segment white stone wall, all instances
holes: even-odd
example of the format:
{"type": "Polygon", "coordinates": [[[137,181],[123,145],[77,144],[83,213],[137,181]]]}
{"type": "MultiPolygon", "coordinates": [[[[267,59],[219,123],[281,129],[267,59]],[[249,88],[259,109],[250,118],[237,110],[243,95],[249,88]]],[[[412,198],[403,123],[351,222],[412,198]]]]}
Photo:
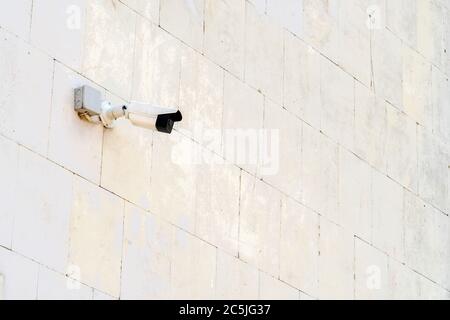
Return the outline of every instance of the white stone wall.
{"type": "MultiPolygon", "coordinates": [[[[0,0],[0,297],[7,299],[152,299],[156,298],[233,299],[450,298],[450,0],[0,0]],[[112,131],[81,121],[73,111],[73,89],[85,83],[95,87],[114,103],[138,100],[180,107],[185,119],[171,136],[146,131],[121,120],[112,131]],[[254,132],[274,133],[269,154],[250,161],[232,149],[233,134],[250,138],[246,151],[252,152],[254,132]],[[202,154],[194,160],[187,154],[202,154]]],[[[260,151],[261,137],[257,136],[256,149],[260,151]]]]}

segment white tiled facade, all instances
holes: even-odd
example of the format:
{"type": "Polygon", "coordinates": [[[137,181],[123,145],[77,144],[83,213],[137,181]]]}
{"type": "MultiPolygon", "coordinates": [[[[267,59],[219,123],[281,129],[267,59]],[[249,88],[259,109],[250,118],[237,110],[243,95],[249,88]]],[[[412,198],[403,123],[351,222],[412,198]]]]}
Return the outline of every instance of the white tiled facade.
{"type": "Polygon", "coordinates": [[[0,297],[12,299],[450,299],[450,0],[5,0],[0,2],[0,297]],[[137,100],[178,107],[185,118],[170,136],[134,127],[121,120],[110,130],[80,120],[73,110],[73,89],[84,84],[98,88],[107,99],[119,103],[137,100]],[[272,141],[260,144],[263,135],[272,136],[272,141]],[[239,146],[250,154],[235,156],[239,146]]]}

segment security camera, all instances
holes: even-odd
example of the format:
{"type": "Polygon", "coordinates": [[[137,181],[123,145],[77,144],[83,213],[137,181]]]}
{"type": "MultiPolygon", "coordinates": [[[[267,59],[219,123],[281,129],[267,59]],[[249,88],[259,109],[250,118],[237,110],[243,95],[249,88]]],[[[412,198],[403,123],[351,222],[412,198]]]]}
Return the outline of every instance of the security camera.
{"type": "Polygon", "coordinates": [[[90,122],[101,124],[107,128],[112,128],[115,121],[120,118],[126,118],[134,125],[140,127],[170,134],[175,123],[182,120],[182,115],[180,111],[174,108],[164,107],[137,102],[132,102],[127,105],[122,105],[114,106],[111,102],[103,100],[100,91],[88,86],[84,86],[79,88],[75,89],[75,95],[74,108],[80,117],[85,119],[90,122]]]}

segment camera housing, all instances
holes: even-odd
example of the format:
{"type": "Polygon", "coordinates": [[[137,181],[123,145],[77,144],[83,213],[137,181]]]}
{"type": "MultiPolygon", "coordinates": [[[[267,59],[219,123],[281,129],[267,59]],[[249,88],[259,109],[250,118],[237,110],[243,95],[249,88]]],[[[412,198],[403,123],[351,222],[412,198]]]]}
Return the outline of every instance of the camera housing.
{"type": "Polygon", "coordinates": [[[182,120],[182,115],[180,111],[174,108],[164,107],[138,102],[132,102],[128,105],[113,106],[111,103],[102,99],[101,92],[89,86],[84,86],[79,88],[75,89],[74,98],[74,109],[80,117],[85,119],[90,122],[100,124],[107,128],[112,128],[115,121],[120,118],[126,118],[134,125],[140,127],[168,134],[172,132],[175,123],[182,120]]]}

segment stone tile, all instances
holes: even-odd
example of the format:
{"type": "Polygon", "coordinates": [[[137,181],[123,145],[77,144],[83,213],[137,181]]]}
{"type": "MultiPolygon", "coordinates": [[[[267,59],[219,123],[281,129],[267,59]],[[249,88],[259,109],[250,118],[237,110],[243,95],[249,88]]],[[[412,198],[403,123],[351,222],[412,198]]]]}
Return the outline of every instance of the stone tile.
{"type": "Polygon", "coordinates": [[[259,293],[259,299],[264,300],[299,300],[299,291],[292,287],[268,275],[263,272],[259,272],[259,286],[260,284],[259,293]]]}
{"type": "Polygon", "coordinates": [[[172,294],[173,299],[199,299],[202,300],[214,298],[216,267],[216,248],[181,230],[176,229],[174,238],[172,256],[171,274],[172,294]]]}
{"type": "MultiPolygon", "coordinates": [[[[200,152],[198,146],[191,140],[182,136],[175,131],[170,135],[166,135],[158,134],[154,136],[154,140],[152,158],[152,170],[149,193],[150,195],[150,201],[149,211],[159,217],[163,218],[177,226],[192,233],[195,233],[195,203],[197,186],[195,176],[196,164],[196,160],[195,156],[200,152]]],[[[203,161],[200,157],[199,161],[203,161]]]]}
{"type": "Polygon", "coordinates": [[[418,41],[418,33],[417,18],[420,12],[418,12],[420,0],[405,0],[389,1],[386,1],[386,22],[387,26],[395,35],[403,40],[409,47],[417,48],[418,41]]]}
{"type": "Polygon", "coordinates": [[[79,269],[81,282],[98,289],[115,297],[119,297],[123,230],[124,202],[120,198],[88,182],[75,178],[74,183],[74,194],[71,218],[69,264],[79,269]]]}
{"type": "Polygon", "coordinates": [[[388,256],[365,242],[355,237],[355,298],[359,300],[367,300],[386,299],[389,297],[388,266],[388,256]]]}
{"type": "MultiPolygon", "coordinates": [[[[375,1],[363,0],[347,0],[339,2],[339,25],[338,58],[339,64],[345,70],[367,86],[371,86],[371,34],[372,28],[378,27],[375,23],[382,23],[376,20],[373,26],[369,21],[369,15],[372,10],[376,12],[380,12],[384,9],[380,0],[375,1]]],[[[375,20],[380,18],[374,15],[375,20]]]]}
{"type": "Polygon", "coordinates": [[[0,248],[0,275],[2,282],[0,285],[0,293],[2,297],[2,300],[32,300],[36,299],[36,295],[38,282],[38,264],[18,254],[1,247],[0,248]]]}
{"type": "Polygon", "coordinates": [[[444,145],[443,141],[420,126],[418,128],[418,181],[418,192],[421,198],[443,211],[449,214],[448,199],[448,193],[450,187],[448,183],[450,158],[448,151],[448,147],[444,145]]]}
{"type": "Polygon", "coordinates": [[[92,80],[125,99],[129,99],[131,92],[131,87],[132,81],[136,26],[136,14],[130,9],[116,0],[111,1],[105,0],[89,1],[86,13],[86,34],[84,38],[84,50],[82,66],[82,73],[92,80]]]}
{"type": "Polygon", "coordinates": [[[323,57],[311,47],[290,33],[285,32],[285,50],[284,73],[284,103],[285,107],[306,122],[317,128],[320,128],[321,106],[320,77],[321,66],[323,57]]]}
{"type": "Polygon", "coordinates": [[[389,259],[388,264],[388,268],[389,276],[388,280],[389,286],[389,294],[388,298],[394,300],[401,300],[405,299],[412,300],[416,300],[420,299],[420,280],[419,275],[414,272],[402,264],[392,259],[389,259]]]}
{"type": "Polygon", "coordinates": [[[262,176],[264,180],[275,186],[292,197],[300,201],[302,196],[301,162],[302,160],[302,122],[284,109],[268,100],[265,101],[264,124],[264,129],[274,132],[279,138],[272,143],[278,143],[278,147],[273,149],[274,155],[272,155],[274,163],[271,170],[259,170],[258,173],[262,176]]]}
{"type": "Polygon", "coordinates": [[[13,250],[61,273],[66,273],[69,239],[69,220],[72,201],[72,174],[58,166],[39,156],[21,147],[19,152],[18,177],[15,194],[20,194],[25,201],[15,201],[13,209],[15,214],[12,246],[13,250]]]}
{"type": "Polygon", "coordinates": [[[178,40],[153,24],[141,18],[138,18],[136,29],[136,53],[134,67],[132,100],[166,106],[171,106],[175,107],[179,105],[181,61],[185,48],[178,40]]]}
{"type": "Polygon", "coordinates": [[[246,23],[245,66],[245,81],[250,85],[260,91],[278,104],[282,105],[283,87],[283,30],[268,17],[258,14],[255,8],[251,4],[247,4],[246,23]]]}
{"type": "Polygon", "coordinates": [[[421,0],[417,0],[417,50],[426,57],[428,61],[430,61],[435,65],[440,67],[444,66],[444,47],[443,43],[445,31],[444,21],[446,20],[443,8],[435,1],[421,0]]]}
{"type": "Polygon", "coordinates": [[[303,187],[302,198],[302,202],[310,208],[334,221],[338,219],[337,211],[338,207],[338,147],[324,135],[317,130],[304,124],[302,136],[302,179],[303,187]]]}
{"type": "Polygon", "coordinates": [[[178,127],[201,144],[214,151],[220,154],[221,148],[221,141],[220,132],[222,125],[222,119],[224,100],[224,74],[222,69],[209,61],[203,56],[190,49],[182,59],[181,76],[180,101],[180,109],[183,114],[183,121],[179,123],[178,127]]]}
{"type": "Polygon", "coordinates": [[[170,279],[173,237],[174,233],[174,227],[167,223],[129,204],[126,203],[124,229],[123,260],[121,279],[121,299],[169,299],[171,290],[170,279]]]}
{"type": "Polygon", "coordinates": [[[387,140],[386,149],[387,171],[388,175],[401,184],[413,191],[417,191],[417,184],[418,180],[417,169],[418,164],[417,157],[417,124],[403,113],[388,105],[387,108],[387,140]]]}
{"type": "Polygon", "coordinates": [[[373,73],[373,86],[374,90],[378,96],[386,100],[397,108],[402,110],[403,106],[402,87],[403,70],[402,51],[402,44],[400,39],[399,39],[387,29],[382,29],[373,33],[372,55],[373,73]]]}
{"type": "Polygon", "coordinates": [[[354,152],[361,158],[382,172],[386,172],[387,118],[386,109],[387,103],[383,100],[377,97],[368,89],[355,81],[355,137],[354,152]]]}
{"type": "Polygon", "coordinates": [[[448,292],[424,277],[410,269],[406,266],[390,258],[388,267],[389,275],[389,294],[388,298],[392,300],[416,300],[439,299],[448,299],[448,292]]]}
{"type": "Polygon", "coordinates": [[[238,165],[255,175],[261,162],[259,144],[259,130],[263,128],[264,120],[264,97],[259,93],[234,77],[226,73],[224,83],[224,101],[222,125],[223,156],[229,161],[238,165]]]}
{"type": "Polygon", "coordinates": [[[211,154],[211,164],[197,166],[195,176],[196,181],[195,206],[195,233],[202,239],[235,256],[238,256],[239,204],[240,176],[241,172],[236,166],[228,164],[220,164],[221,158],[211,154]]]}
{"type": "Polygon", "coordinates": [[[44,267],[39,267],[39,280],[37,294],[37,300],[92,300],[93,294],[93,289],[75,280],[62,275],[44,267]]]}
{"type": "Polygon", "coordinates": [[[315,213],[303,206],[287,198],[283,198],[283,205],[281,214],[280,251],[280,279],[292,286],[310,294],[317,295],[318,291],[319,233],[319,216],[315,213]]]}
{"type": "Polygon", "coordinates": [[[373,233],[373,245],[399,261],[404,261],[404,234],[403,225],[404,221],[403,198],[403,188],[386,176],[373,170],[372,184],[372,201],[373,223],[372,227],[373,233]]]}
{"type": "Polygon", "coordinates": [[[352,299],[354,296],[354,239],[351,234],[341,227],[323,218],[320,221],[320,232],[319,247],[320,251],[319,264],[319,299],[352,299]]]}
{"type": "Polygon", "coordinates": [[[450,237],[449,233],[450,227],[450,221],[448,217],[424,202],[409,192],[405,191],[405,246],[406,264],[414,270],[416,270],[442,286],[448,289],[450,288],[450,278],[448,271],[450,268],[450,237]]]}
{"type": "Polygon", "coordinates": [[[279,272],[279,250],[280,228],[281,197],[280,193],[260,180],[242,171],[241,182],[240,215],[239,244],[239,257],[244,261],[273,276],[278,276],[279,272]]]}
{"type": "Polygon", "coordinates": [[[201,50],[203,42],[204,10],[204,0],[192,0],[188,1],[168,0],[160,0],[160,26],[190,46],[197,50],[201,50]]]}
{"type": "Polygon", "coordinates": [[[448,141],[450,140],[450,84],[449,77],[445,75],[440,71],[437,68],[433,67],[432,72],[432,84],[433,124],[433,132],[448,141]]]}
{"type": "Polygon", "coordinates": [[[32,4],[33,0],[17,0],[12,2],[10,1],[3,1],[1,5],[3,7],[0,11],[0,27],[1,27],[17,35],[21,38],[25,40],[29,39],[30,26],[31,20],[32,4]]]}
{"type": "Polygon", "coordinates": [[[230,299],[235,300],[253,300],[258,299],[259,285],[259,271],[254,267],[234,257],[218,251],[217,254],[216,290],[215,299],[224,300],[230,299]]]}
{"type": "Polygon", "coordinates": [[[339,198],[339,220],[343,227],[358,236],[370,242],[372,234],[371,186],[372,171],[369,165],[351,153],[340,147],[339,152],[339,188],[338,192],[339,198]]]}
{"type": "Polygon", "coordinates": [[[328,137],[349,149],[353,148],[354,142],[354,88],[354,79],[334,64],[328,60],[322,58],[321,63],[321,100],[322,104],[321,109],[321,129],[328,137]]]}
{"type": "Polygon", "coordinates": [[[0,174],[2,183],[0,185],[0,193],[2,196],[2,208],[0,211],[0,246],[1,246],[11,249],[11,245],[13,233],[13,229],[16,203],[15,194],[18,172],[19,149],[18,145],[0,136],[0,174]]]}
{"type": "Polygon", "coordinates": [[[0,133],[12,139],[41,154],[46,154],[48,141],[48,129],[51,106],[52,81],[54,64],[52,59],[26,44],[14,36],[8,34],[5,30],[0,30],[0,53],[2,57],[0,64],[0,74],[3,82],[0,88],[0,94],[3,98],[0,107],[0,133]]]}
{"type": "Polygon", "coordinates": [[[304,39],[323,54],[335,62],[338,62],[338,56],[337,52],[339,39],[338,23],[339,19],[339,2],[335,1],[321,0],[303,0],[303,25],[304,39]]]}
{"type": "Polygon", "coordinates": [[[404,111],[417,122],[429,129],[432,128],[433,113],[432,104],[432,69],[431,64],[427,62],[422,56],[413,50],[403,45],[403,93],[404,111]]]}
{"type": "Polygon", "coordinates": [[[152,166],[153,142],[153,132],[134,126],[127,120],[121,120],[116,122],[114,129],[106,129],[104,135],[101,178],[101,186],[107,189],[135,204],[148,209],[151,201],[150,182],[152,166]]]}
{"type": "Polygon", "coordinates": [[[78,71],[80,71],[84,52],[92,49],[84,46],[84,36],[86,33],[86,9],[88,5],[88,1],[84,0],[51,0],[49,1],[35,1],[33,4],[33,16],[31,30],[31,41],[34,45],[48,53],[52,57],[78,71]]]}
{"type": "Polygon", "coordinates": [[[82,121],[73,109],[74,89],[86,85],[90,85],[102,91],[102,90],[87,80],[59,63],[56,63],[55,68],[54,82],[52,100],[52,110],[51,114],[49,134],[48,157],[59,164],[85,178],[97,184],[100,182],[100,176],[102,156],[103,126],[89,123],[86,121],[82,121]]]}
{"type": "MultiPolygon", "coordinates": [[[[446,19],[444,18],[444,27],[443,52],[443,56],[442,69],[445,70],[446,74],[450,76],[450,19],[446,19]]],[[[450,15],[450,4],[445,11],[445,8],[444,11],[444,17],[450,15]]]]}
{"type": "Polygon", "coordinates": [[[448,291],[437,285],[431,281],[410,269],[406,266],[392,260],[389,260],[389,268],[390,294],[389,299],[396,300],[448,300],[449,296],[448,291]]]}
{"type": "Polygon", "coordinates": [[[244,52],[245,34],[245,0],[205,0],[205,19],[204,42],[204,51],[207,56],[222,67],[241,79],[243,79],[244,66],[245,56],[244,52]]]}
{"type": "Polygon", "coordinates": [[[237,253],[237,237],[239,186],[239,169],[224,162],[222,158],[202,148],[190,140],[175,132],[170,136],[155,136],[153,166],[153,171],[150,192],[151,196],[150,205],[150,211],[156,215],[161,217],[182,228],[198,235],[233,255],[237,253]],[[221,192],[214,192],[217,185],[221,186],[221,192]]]}

